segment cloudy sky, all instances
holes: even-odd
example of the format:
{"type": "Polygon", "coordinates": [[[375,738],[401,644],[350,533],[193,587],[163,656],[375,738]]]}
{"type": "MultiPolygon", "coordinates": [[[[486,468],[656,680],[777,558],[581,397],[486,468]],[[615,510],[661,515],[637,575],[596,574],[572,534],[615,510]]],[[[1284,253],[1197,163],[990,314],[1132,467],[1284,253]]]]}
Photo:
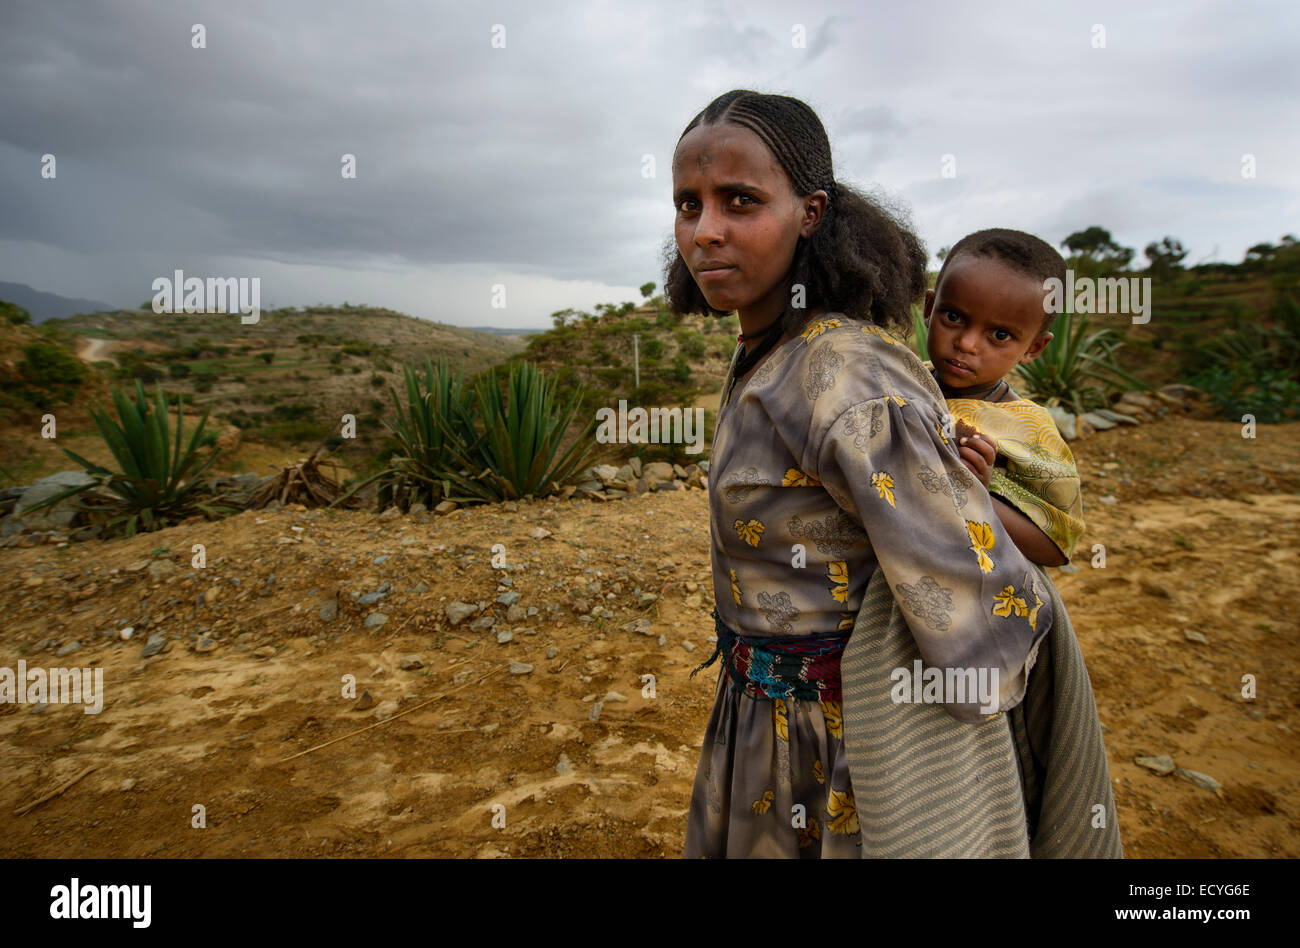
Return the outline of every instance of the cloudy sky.
{"type": "Polygon", "coordinates": [[[672,230],[671,154],[684,126],[714,97],[735,87],[791,95],[812,104],[829,131],[837,180],[880,189],[905,204],[931,252],[976,229],[998,225],[1027,230],[1058,244],[1070,232],[1096,224],[1138,250],[1169,233],[1189,247],[1188,262],[1240,260],[1248,246],[1300,229],[1300,85],[1295,64],[1300,10],[1295,4],[1164,2],[1160,3],[770,2],[333,2],[329,0],[109,0],[75,3],[5,0],[0,15],[0,280],[131,307],[151,297],[151,281],[181,268],[190,276],[261,276],[263,307],[363,301],[454,324],[545,328],[556,309],[637,298],[640,283],[662,280],[659,247],[672,230]],[[340,174],[343,154],[356,155],[356,179],[340,174]],[[506,309],[491,306],[491,287],[506,285],[506,309]],[[40,176],[45,154],[55,155],[57,178],[40,176]],[[206,49],[193,48],[193,25],[205,27],[206,49]],[[1243,155],[1254,155],[1255,178],[1242,177],[1243,155]],[[644,155],[655,157],[656,177],[642,176],[644,155]],[[942,176],[944,155],[954,156],[956,177],[942,176]]]}

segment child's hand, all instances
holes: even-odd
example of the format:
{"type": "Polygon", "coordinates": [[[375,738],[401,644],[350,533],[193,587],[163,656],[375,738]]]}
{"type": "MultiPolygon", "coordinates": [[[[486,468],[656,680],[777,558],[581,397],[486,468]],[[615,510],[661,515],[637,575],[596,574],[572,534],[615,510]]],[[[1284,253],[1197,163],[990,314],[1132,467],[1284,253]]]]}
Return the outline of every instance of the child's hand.
{"type": "Polygon", "coordinates": [[[991,438],[963,420],[956,419],[956,432],[960,456],[963,463],[977,478],[984,487],[988,489],[991,469],[996,459],[996,442],[991,438]]]}

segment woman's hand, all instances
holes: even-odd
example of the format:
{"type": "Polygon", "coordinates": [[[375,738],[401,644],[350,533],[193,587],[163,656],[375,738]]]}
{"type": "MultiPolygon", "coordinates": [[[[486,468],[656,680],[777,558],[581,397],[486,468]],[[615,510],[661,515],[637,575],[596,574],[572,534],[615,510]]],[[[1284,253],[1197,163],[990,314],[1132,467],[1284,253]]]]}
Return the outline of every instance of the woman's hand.
{"type": "Polygon", "coordinates": [[[963,463],[977,478],[987,490],[990,483],[990,473],[996,458],[996,442],[973,426],[961,419],[957,419],[955,429],[959,447],[959,454],[963,463]]]}

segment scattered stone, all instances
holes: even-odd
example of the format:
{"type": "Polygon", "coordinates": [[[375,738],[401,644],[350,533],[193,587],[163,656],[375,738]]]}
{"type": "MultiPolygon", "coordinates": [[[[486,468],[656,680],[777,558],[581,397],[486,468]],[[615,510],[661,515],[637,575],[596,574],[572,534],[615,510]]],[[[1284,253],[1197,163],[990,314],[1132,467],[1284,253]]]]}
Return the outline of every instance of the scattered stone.
{"type": "Polygon", "coordinates": [[[452,680],[454,685],[459,685],[465,683],[473,678],[473,672],[467,669],[459,672],[454,675],[452,680]]]}
{"type": "Polygon", "coordinates": [[[683,641],[681,644],[682,648],[688,652],[694,652],[695,646],[692,642],[688,641],[683,641]]]}
{"type": "Polygon", "coordinates": [[[151,580],[159,582],[168,578],[178,572],[178,568],[175,563],[170,560],[164,559],[159,559],[150,563],[148,567],[148,573],[151,580]]]}
{"type": "Polygon", "coordinates": [[[1160,775],[1167,775],[1175,770],[1175,765],[1173,759],[1166,755],[1158,756],[1142,756],[1136,757],[1134,762],[1138,765],[1154,772],[1160,775]]]}
{"type": "Polygon", "coordinates": [[[1097,430],[1106,430],[1116,427],[1116,422],[1111,420],[1103,415],[1099,412],[1094,411],[1085,413],[1079,417],[1097,430]]]}
{"type": "Polygon", "coordinates": [[[399,710],[399,703],[395,700],[390,699],[382,702],[374,709],[374,716],[380,720],[384,720],[390,717],[399,710]]]}
{"type": "Polygon", "coordinates": [[[136,778],[128,777],[123,780],[120,786],[120,788],[123,792],[132,790],[136,786],[137,782],[136,778]]]}
{"type": "Polygon", "coordinates": [[[1190,641],[1202,644],[1208,644],[1208,638],[1203,634],[1193,630],[1184,630],[1183,634],[1188,641],[1190,641]]]}
{"type": "Polygon", "coordinates": [[[641,478],[643,474],[642,462],[640,458],[635,456],[629,459],[628,464],[632,471],[634,477],[641,478]]]}
{"type": "Polygon", "coordinates": [[[379,519],[382,521],[391,521],[400,518],[402,515],[400,508],[396,506],[390,506],[380,515],[379,519]]]}
{"type": "Polygon", "coordinates": [[[425,581],[421,580],[416,586],[412,588],[411,592],[415,594],[423,594],[427,593],[429,589],[428,585],[425,581]]]}
{"type": "Polygon", "coordinates": [[[320,618],[325,621],[331,621],[337,616],[337,604],[336,600],[330,600],[323,605],[319,611],[320,618]]]}
{"type": "Polygon", "coordinates": [[[527,663],[516,661],[512,661],[510,667],[510,673],[513,675],[525,675],[533,672],[533,666],[527,663]]]}
{"type": "Polygon", "coordinates": [[[444,610],[450,625],[455,626],[468,617],[475,614],[478,610],[476,605],[459,601],[454,601],[446,604],[444,610]]]}
{"type": "Polygon", "coordinates": [[[391,558],[391,554],[386,554],[384,555],[380,555],[375,557],[374,562],[373,560],[374,565],[381,565],[391,558]]]}
{"type": "Polygon", "coordinates": [[[649,619],[639,618],[631,621],[623,627],[627,631],[648,636],[652,636],[657,634],[653,632],[649,619]]]}
{"type": "Polygon", "coordinates": [[[79,641],[73,641],[62,646],[55,653],[57,657],[62,657],[80,651],[82,647],[79,641]]]}
{"type": "Polygon", "coordinates": [[[220,590],[216,585],[210,587],[204,592],[203,597],[204,604],[208,606],[214,605],[218,600],[220,596],[220,590]]]}
{"type": "Polygon", "coordinates": [[[416,655],[407,655],[400,660],[399,669],[409,671],[420,669],[424,667],[422,660],[416,655]]]}
{"type": "Polygon", "coordinates": [[[201,653],[208,653],[214,651],[218,646],[218,641],[210,636],[201,636],[194,647],[195,651],[201,653]]]}
{"type": "Polygon", "coordinates": [[[1098,501],[1109,506],[1113,506],[1117,504],[1117,498],[1112,495],[1106,495],[1098,498],[1098,501]]]}
{"type": "Polygon", "coordinates": [[[558,648],[554,647],[548,647],[546,651],[546,659],[554,659],[558,654],[558,648]]]}
{"type": "Polygon", "coordinates": [[[666,638],[664,635],[660,634],[657,639],[657,644],[662,647],[666,644],[666,638]]]}
{"type": "Polygon", "coordinates": [[[262,646],[253,651],[253,657],[260,659],[268,659],[272,657],[276,654],[275,646],[267,645],[266,646],[262,646]]]}
{"type": "Polygon", "coordinates": [[[519,597],[518,593],[514,591],[508,591],[499,595],[496,600],[497,602],[507,606],[513,606],[517,601],[519,597]]]}
{"type": "Polygon", "coordinates": [[[500,726],[499,722],[492,722],[481,727],[480,732],[485,735],[490,734],[497,730],[500,726]]]}
{"type": "Polygon", "coordinates": [[[167,640],[165,636],[159,633],[152,633],[147,640],[141,654],[144,659],[158,654],[163,651],[167,644],[167,640]]]}
{"type": "Polygon", "coordinates": [[[1176,771],[1177,775],[1206,790],[1211,791],[1222,799],[1224,795],[1221,783],[1214,778],[1200,772],[1178,768],[1176,771]]]}
{"type": "Polygon", "coordinates": [[[555,768],[556,772],[562,774],[567,774],[573,771],[573,765],[565,753],[561,753],[559,760],[555,768]]]}
{"type": "Polygon", "coordinates": [[[514,636],[513,632],[509,629],[502,629],[496,634],[496,639],[499,644],[506,644],[513,640],[514,636]]]}
{"type": "Polygon", "coordinates": [[[495,623],[496,617],[490,614],[484,614],[470,623],[469,630],[483,632],[489,630],[495,623]]]}
{"type": "Polygon", "coordinates": [[[382,587],[372,592],[364,594],[358,598],[358,604],[364,606],[370,606],[380,601],[388,596],[388,584],[384,584],[382,587]]]}
{"type": "Polygon", "coordinates": [[[445,515],[451,513],[459,508],[459,503],[448,500],[444,500],[434,507],[435,514],[440,515],[445,515]]]}
{"type": "Polygon", "coordinates": [[[521,606],[516,604],[510,606],[507,610],[506,621],[514,623],[523,622],[527,616],[526,610],[521,606]]]}
{"type": "Polygon", "coordinates": [[[602,700],[606,703],[613,702],[627,702],[628,698],[621,694],[615,691],[609,691],[602,700]]]}
{"type": "Polygon", "coordinates": [[[598,722],[604,707],[604,701],[597,701],[592,704],[589,713],[589,720],[593,722],[598,722]]]}
{"type": "Polygon", "coordinates": [[[388,615],[379,612],[375,612],[368,615],[364,621],[365,628],[377,628],[383,626],[388,620],[388,615]]]}

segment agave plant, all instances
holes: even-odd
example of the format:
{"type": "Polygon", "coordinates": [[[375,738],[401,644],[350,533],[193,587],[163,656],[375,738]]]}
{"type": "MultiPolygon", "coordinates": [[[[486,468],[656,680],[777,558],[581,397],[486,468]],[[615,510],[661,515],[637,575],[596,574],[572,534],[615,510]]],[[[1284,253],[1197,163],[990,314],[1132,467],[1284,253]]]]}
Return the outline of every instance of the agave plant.
{"type": "Polygon", "coordinates": [[[408,365],[404,365],[406,403],[404,407],[395,390],[390,386],[397,418],[395,423],[383,422],[400,444],[386,468],[354,484],[330,506],[339,504],[370,483],[380,481],[379,506],[386,507],[395,503],[405,509],[417,501],[431,507],[450,493],[445,474],[449,461],[444,430],[436,421],[445,415],[460,441],[476,437],[475,414],[467,402],[459,374],[453,377],[445,359],[440,359],[436,368],[426,357],[422,386],[420,377],[408,365]]]}
{"type": "Polygon", "coordinates": [[[152,405],[138,379],[134,401],[115,387],[111,390],[119,420],[115,422],[97,403],[91,409],[92,417],[121,470],[114,472],[65,448],[64,453],[97,479],[95,483],[68,488],[26,509],[34,511],[96,488],[106,488],[111,494],[86,493],[86,497],[105,505],[110,515],[105,526],[110,535],[121,529],[128,538],[141,528],[148,533],[200,513],[211,519],[238,512],[235,508],[207,502],[211,492],[199,477],[217,459],[216,451],[203,458],[198,451],[216,441],[215,432],[202,433],[211,410],[206,411],[183,449],[183,407],[178,404],[174,442],[168,431],[168,404],[159,384],[152,405]]]}
{"type": "Polygon", "coordinates": [[[1054,337],[1035,360],[1017,367],[1027,394],[1033,400],[1045,405],[1063,405],[1077,414],[1107,405],[1107,390],[1125,385],[1149,391],[1150,386],[1120,368],[1115,356],[1124,339],[1114,328],[1091,329],[1086,316],[1067,312],[1061,314],[1053,327],[1054,337]]]}
{"type": "Polygon", "coordinates": [[[450,424],[442,415],[437,416],[453,466],[444,470],[444,478],[455,491],[447,490],[449,500],[493,502],[532,495],[541,496],[558,489],[586,463],[593,449],[590,435],[595,425],[594,417],[583,425],[572,445],[561,454],[561,444],[584,397],[581,385],[564,405],[556,406],[558,384],[547,380],[531,362],[511,364],[503,400],[494,376],[480,378],[473,392],[485,428],[481,435],[469,435],[450,424]]]}

